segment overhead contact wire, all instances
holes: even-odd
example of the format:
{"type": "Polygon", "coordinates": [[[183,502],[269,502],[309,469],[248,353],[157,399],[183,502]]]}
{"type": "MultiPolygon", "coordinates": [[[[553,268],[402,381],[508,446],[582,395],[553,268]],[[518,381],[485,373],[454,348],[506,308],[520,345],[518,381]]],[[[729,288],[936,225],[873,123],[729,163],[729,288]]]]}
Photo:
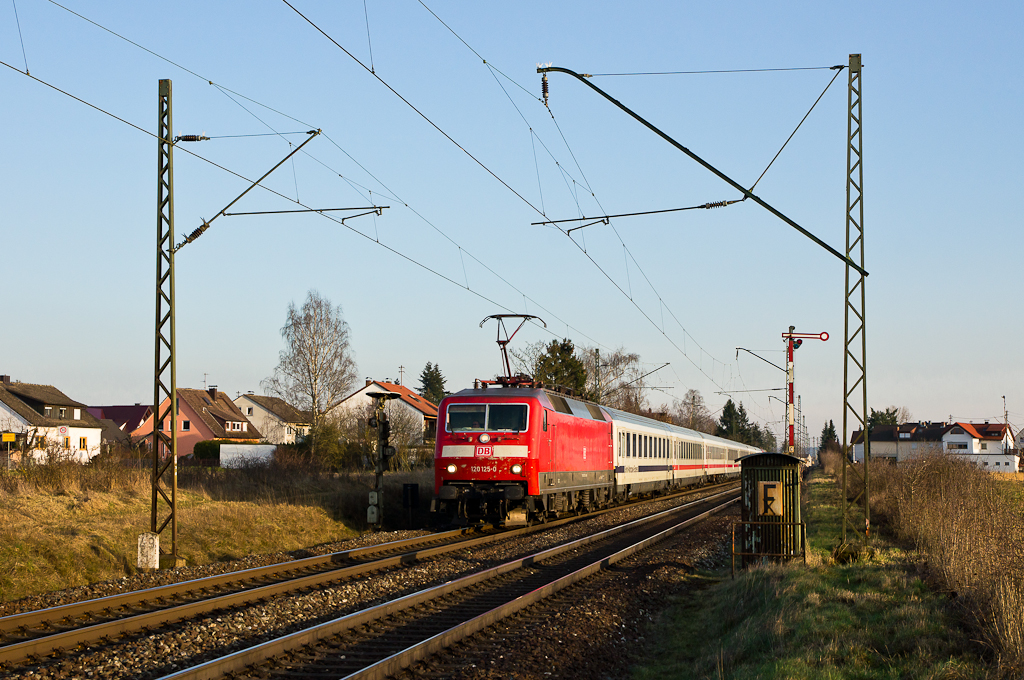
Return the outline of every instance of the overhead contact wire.
{"type": "Polygon", "coordinates": [[[753,192],[754,189],[770,168],[808,117],[830,87],[842,71],[842,68],[838,68],[835,74],[818,97],[779,150],[768,165],[755,182],[749,191],[753,192]]]}
{"type": "Polygon", "coordinates": [[[702,70],[686,71],[644,72],[608,73],[602,73],[586,74],[592,77],[633,76],[668,75],[714,74],[770,72],[798,71],[815,70],[826,70],[838,68],[835,66],[817,66],[812,67],[769,68],[757,69],[702,70]]]}
{"type": "Polygon", "coordinates": [[[281,1],[291,9],[337,47],[374,77],[429,124],[457,147],[484,170],[526,204],[540,214],[544,214],[534,205],[461,145],[382,78],[376,74],[362,62],[316,24],[286,0],[281,1]]]}
{"type": "MultiPolygon", "coordinates": [[[[316,127],[300,119],[254,99],[225,86],[220,85],[190,69],[132,40],[53,0],[47,0],[52,4],[103,31],[187,73],[216,87],[224,93],[233,95],[306,127],[316,127]]],[[[460,245],[414,208],[403,200],[373,173],[350,154],[327,133],[321,135],[371,178],[387,190],[393,199],[400,203],[444,238],[460,249],[460,245]]],[[[16,68],[0,60],[1,64],[17,72],[32,78],[38,82],[156,139],[156,135],[90,103],[16,68]]],[[[470,252],[463,251],[470,257],[511,288],[525,297],[525,293],[470,252]]],[[[360,187],[366,191],[371,190],[338,172],[322,161],[304,150],[303,153],[338,176],[350,186],[360,187]]],[[[380,245],[426,270],[463,289],[462,285],[380,242],[380,245]]],[[[249,179],[227,168],[184,148],[179,147],[180,150],[232,175],[251,183],[249,179]]],[[[507,311],[513,310],[490,299],[475,291],[470,290],[474,295],[507,311]]],[[[531,297],[530,300],[539,308],[560,321],[560,317],[531,297]]],[[[577,328],[577,333],[596,345],[608,349],[603,344],[577,328]]],[[[260,184],[261,188],[287,200],[294,202],[291,198],[260,184]]],[[[528,91],[495,67],[495,71],[528,93],[528,91]]],[[[364,234],[344,223],[350,230],[367,238],[364,234]]],[[[538,138],[545,150],[551,155],[550,149],[538,138]]],[[[272,135],[290,134],[273,131],[272,135]]],[[[228,98],[241,106],[233,97],[228,98]]],[[[328,215],[322,215],[330,219],[334,219],[328,215]]],[[[254,118],[260,119],[249,111],[254,118]]],[[[559,168],[564,175],[564,169],[559,168]]]]}
{"type": "Polygon", "coordinates": [[[18,13],[16,5],[16,0],[12,0],[12,3],[14,11],[19,38],[23,54],[23,58],[25,63],[25,74],[29,76],[29,66],[27,60],[27,56],[18,13]]]}

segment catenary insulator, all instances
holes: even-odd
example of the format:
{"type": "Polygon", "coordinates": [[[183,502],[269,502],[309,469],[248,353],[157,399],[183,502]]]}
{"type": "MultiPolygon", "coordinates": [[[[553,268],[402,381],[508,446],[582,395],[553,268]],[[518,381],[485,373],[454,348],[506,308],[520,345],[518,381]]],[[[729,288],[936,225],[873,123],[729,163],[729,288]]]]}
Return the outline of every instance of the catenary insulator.
{"type": "Polygon", "coordinates": [[[542,75],[542,93],[543,99],[545,106],[548,106],[548,97],[549,93],[548,86],[548,81],[546,73],[542,75]]]}

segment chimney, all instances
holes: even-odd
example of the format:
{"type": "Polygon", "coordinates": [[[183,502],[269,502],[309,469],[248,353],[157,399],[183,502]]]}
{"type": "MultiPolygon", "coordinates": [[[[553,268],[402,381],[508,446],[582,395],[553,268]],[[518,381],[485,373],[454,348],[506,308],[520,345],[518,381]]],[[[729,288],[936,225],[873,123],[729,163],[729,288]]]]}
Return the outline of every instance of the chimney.
{"type": "Polygon", "coordinates": [[[5,385],[7,385],[11,384],[11,377],[8,375],[0,375],[0,382],[1,382],[5,385]]]}
{"type": "Polygon", "coordinates": [[[365,386],[369,386],[371,385],[373,381],[368,377],[366,378],[365,379],[365,386]]]}
{"type": "Polygon", "coordinates": [[[211,385],[208,390],[208,393],[212,401],[216,401],[217,397],[217,385],[211,385]]]}

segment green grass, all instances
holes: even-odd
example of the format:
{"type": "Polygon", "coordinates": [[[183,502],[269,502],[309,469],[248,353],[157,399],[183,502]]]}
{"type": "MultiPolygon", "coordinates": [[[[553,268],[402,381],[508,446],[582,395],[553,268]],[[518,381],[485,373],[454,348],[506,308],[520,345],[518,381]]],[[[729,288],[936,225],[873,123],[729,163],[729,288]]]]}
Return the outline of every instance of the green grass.
{"type": "Polygon", "coordinates": [[[751,569],[730,580],[729,574],[705,573],[689,577],[690,592],[679,596],[655,627],[653,661],[634,670],[634,680],[674,678],[757,679],[765,678],[808,679],[984,678],[995,674],[949,608],[948,599],[930,590],[918,575],[914,556],[881,537],[874,538],[875,554],[871,559],[845,565],[833,563],[829,556],[840,532],[839,497],[835,485],[819,475],[804,487],[809,550],[807,567],[801,563],[779,564],[751,569]]]}

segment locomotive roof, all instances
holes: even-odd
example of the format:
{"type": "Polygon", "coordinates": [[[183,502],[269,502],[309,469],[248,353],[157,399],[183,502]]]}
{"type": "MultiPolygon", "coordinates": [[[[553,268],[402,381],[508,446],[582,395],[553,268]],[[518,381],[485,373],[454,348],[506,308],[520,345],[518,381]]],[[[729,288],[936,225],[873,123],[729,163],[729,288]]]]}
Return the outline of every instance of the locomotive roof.
{"type": "MultiPolygon", "coordinates": [[[[712,444],[741,449],[751,453],[762,451],[749,445],[650,418],[561,394],[556,394],[572,406],[579,403],[581,412],[586,410],[585,404],[591,404],[605,411],[614,421],[632,424],[698,439],[702,439],[712,444]]],[[[540,388],[518,388],[499,387],[483,389],[466,389],[449,396],[456,397],[510,397],[524,399],[535,398],[555,410],[548,397],[548,391],[540,388]]]]}

